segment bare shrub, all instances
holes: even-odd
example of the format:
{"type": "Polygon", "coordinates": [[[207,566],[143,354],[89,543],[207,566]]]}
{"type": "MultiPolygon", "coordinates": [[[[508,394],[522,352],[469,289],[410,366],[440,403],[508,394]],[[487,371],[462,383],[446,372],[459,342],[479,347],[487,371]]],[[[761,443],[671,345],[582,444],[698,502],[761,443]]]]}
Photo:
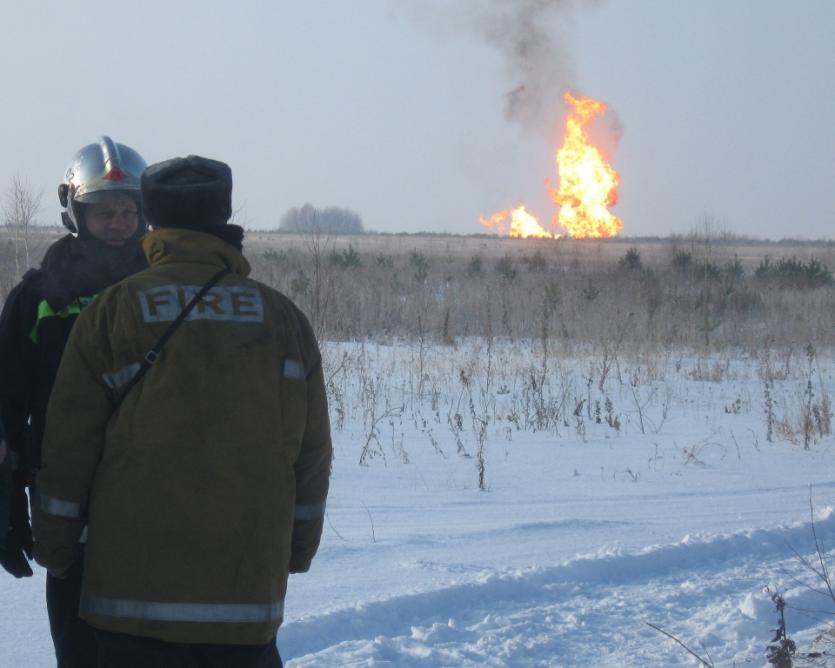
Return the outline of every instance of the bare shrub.
{"type": "Polygon", "coordinates": [[[832,434],[832,412],[831,401],[818,369],[818,378],[817,389],[814,384],[817,358],[815,348],[810,345],[805,348],[807,367],[802,391],[795,394],[794,403],[787,406],[782,417],[774,419],[774,427],[778,436],[793,443],[801,445],[808,450],[811,445],[832,434]]]}

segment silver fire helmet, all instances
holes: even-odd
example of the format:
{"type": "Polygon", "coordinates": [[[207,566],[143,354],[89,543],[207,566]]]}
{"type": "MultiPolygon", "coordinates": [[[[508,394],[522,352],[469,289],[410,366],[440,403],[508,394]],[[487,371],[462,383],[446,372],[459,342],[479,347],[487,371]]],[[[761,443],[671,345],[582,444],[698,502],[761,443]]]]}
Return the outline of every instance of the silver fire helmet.
{"type": "Polygon", "coordinates": [[[82,220],[78,204],[94,203],[102,199],[102,194],[108,192],[123,192],[133,197],[140,203],[140,177],[146,166],[144,159],[134,150],[126,145],[117,143],[107,136],[102,136],[98,143],[86,145],[77,152],[66,171],[63,182],[58,187],[59,200],[64,209],[61,220],[73,235],[78,235],[82,220]]]}

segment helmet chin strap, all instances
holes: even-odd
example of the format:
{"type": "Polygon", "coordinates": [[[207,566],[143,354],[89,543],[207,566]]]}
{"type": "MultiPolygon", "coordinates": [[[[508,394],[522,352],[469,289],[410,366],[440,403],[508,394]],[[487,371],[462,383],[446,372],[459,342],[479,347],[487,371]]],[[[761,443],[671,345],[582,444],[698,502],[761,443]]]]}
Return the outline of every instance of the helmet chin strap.
{"type": "Polygon", "coordinates": [[[79,237],[83,236],[84,222],[84,205],[78,202],[71,200],[67,200],[66,210],[61,212],[62,223],[74,236],[79,237]]]}
{"type": "Polygon", "coordinates": [[[79,232],[77,228],[66,211],[61,211],[61,217],[63,225],[69,230],[75,234],[78,234],[79,232]]]}

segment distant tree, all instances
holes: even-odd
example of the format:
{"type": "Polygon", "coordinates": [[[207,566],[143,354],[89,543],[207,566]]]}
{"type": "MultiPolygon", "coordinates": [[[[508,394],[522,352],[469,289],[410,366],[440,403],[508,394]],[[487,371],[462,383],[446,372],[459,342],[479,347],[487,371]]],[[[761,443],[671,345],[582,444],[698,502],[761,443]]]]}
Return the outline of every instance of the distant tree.
{"type": "Polygon", "coordinates": [[[497,261],[496,266],[496,270],[506,283],[512,283],[518,275],[518,271],[515,267],[512,258],[506,254],[497,261]]]}
{"type": "Polygon", "coordinates": [[[14,242],[15,252],[16,276],[21,275],[21,265],[18,250],[19,239],[23,242],[24,252],[24,267],[30,267],[30,228],[37,223],[37,217],[40,211],[43,192],[33,190],[20,176],[14,175],[6,190],[4,200],[2,204],[2,220],[4,225],[12,229],[12,238],[14,242]]]}
{"type": "Polygon", "coordinates": [[[684,250],[679,249],[675,251],[672,261],[672,265],[675,271],[682,274],[687,274],[693,269],[693,257],[692,253],[684,250]]]}
{"type": "Polygon", "coordinates": [[[807,263],[794,257],[790,258],[782,257],[775,263],[767,255],[760,263],[755,272],[755,279],[776,281],[788,286],[813,288],[833,284],[832,272],[818,260],[812,257],[807,263]]]}
{"type": "Polygon", "coordinates": [[[280,220],[279,229],[286,232],[334,234],[362,234],[364,230],[361,217],[356,213],[346,208],[334,207],[319,209],[307,203],[300,207],[293,207],[284,214],[280,220]]]}
{"type": "Polygon", "coordinates": [[[618,261],[621,268],[631,271],[636,271],[642,269],[642,263],[640,253],[637,247],[632,246],[627,251],[623,257],[618,261]]]}

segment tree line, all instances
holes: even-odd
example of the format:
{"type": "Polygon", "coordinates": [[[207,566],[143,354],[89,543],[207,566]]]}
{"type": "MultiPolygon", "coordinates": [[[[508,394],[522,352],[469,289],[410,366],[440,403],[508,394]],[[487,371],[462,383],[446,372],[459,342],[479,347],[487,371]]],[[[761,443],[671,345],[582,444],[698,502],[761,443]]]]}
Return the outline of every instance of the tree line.
{"type": "Polygon", "coordinates": [[[294,207],[287,211],[280,219],[279,229],[284,232],[305,233],[348,234],[364,234],[364,229],[361,217],[356,213],[346,208],[336,207],[329,207],[322,209],[315,207],[308,202],[300,207],[294,207]]]}

